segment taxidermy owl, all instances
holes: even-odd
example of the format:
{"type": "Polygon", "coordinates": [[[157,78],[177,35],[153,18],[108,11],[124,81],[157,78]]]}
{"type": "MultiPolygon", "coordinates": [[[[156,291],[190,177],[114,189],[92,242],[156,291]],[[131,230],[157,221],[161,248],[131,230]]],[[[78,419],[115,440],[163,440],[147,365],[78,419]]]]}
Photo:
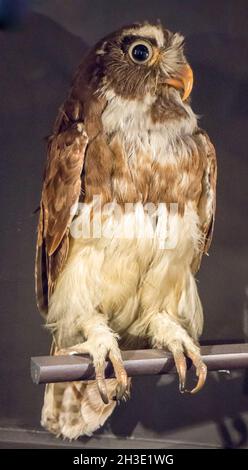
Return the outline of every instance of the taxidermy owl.
{"type": "Polygon", "coordinates": [[[46,318],[46,324],[53,334],[52,354],[88,353],[92,359],[96,377],[93,381],[47,385],[42,413],[42,425],[55,434],[72,439],[82,435],[90,435],[103,424],[113,411],[119,400],[128,398],[130,391],[130,381],[123,366],[121,349],[164,348],[173,354],[179,377],[179,389],[186,392],[186,357],[191,358],[199,381],[190,393],[198,392],[204,384],[207,372],[201,357],[198,341],[203,325],[203,313],[194,276],[200,266],[202,255],[207,252],[211,241],[215,211],[216,169],[215,150],[206,132],[199,128],[189,98],[193,83],[193,73],[185,57],[183,47],[184,38],[180,34],[171,32],[160,25],[144,23],[127,26],[101,40],[87,55],[78,69],[67,98],[61,107],[48,143],[48,154],[41,199],[36,262],[36,287],[38,307],[46,318]],[[105,360],[111,360],[115,374],[115,379],[104,379],[105,360]]]}

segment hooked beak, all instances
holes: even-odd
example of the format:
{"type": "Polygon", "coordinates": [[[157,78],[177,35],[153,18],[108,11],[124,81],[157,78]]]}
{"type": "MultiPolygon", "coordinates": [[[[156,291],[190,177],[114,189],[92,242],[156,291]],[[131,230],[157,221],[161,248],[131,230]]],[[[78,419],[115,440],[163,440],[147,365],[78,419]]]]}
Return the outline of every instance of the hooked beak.
{"type": "Polygon", "coordinates": [[[181,89],[183,90],[183,94],[182,99],[184,101],[187,99],[191,92],[193,87],[193,72],[191,68],[188,64],[184,64],[177,73],[176,77],[172,77],[165,80],[165,83],[177,89],[181,89]]]}

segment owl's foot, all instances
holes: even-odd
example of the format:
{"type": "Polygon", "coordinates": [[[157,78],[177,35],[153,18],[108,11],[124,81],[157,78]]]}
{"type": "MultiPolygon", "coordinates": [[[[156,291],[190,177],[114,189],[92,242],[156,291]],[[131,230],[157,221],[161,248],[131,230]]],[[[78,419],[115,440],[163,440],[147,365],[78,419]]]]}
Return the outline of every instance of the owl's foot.
{"type": "Polygon", "coordinates": [[[175,363],[179,378],[179,389],[181,393],[188,392],[192,394],[196,393],[203,388],[206,380],[207,374],[207,367],[204,363],[199,353],[195,351],[185,350],[185,354],[182,352],[175,352],[173,355],[175,363]],[[186,380],[187,366],[186,362],[185,355],[190,358],[196,370],[196,375],[198,379],[197,385],[190,391],[186,389],[186,380]]]}
{"type": "Polygon", "coordinates": [[[200,348],[196,344],[187,331],[179,324],[178,320],[169,315],[165,312],[162,312],[155,315],[151,320],[149,333],[153,346],[157,348],[169,350],[173,355],[176,367],[179,377],[179,389],[181,393],[188,392],[194,394],[200,390],[204,386],[207,375],[207,368],[202,359],[200,353],[200,348]],[[186,389],[186,383],[187,365],[186,358],[190,358],[196,370],[196,375],[198,378],[197,385],[190,391],[186,389]]]}
{"type": "Polygon", "coordinates": [[[108,404],[109,402],[105,380],[105,374],[106,360],[108,357],[112,364],[117,381],[116,394],[114,399],[117,401],[129,399],[129,383],[126,371],[125,370],[119,349],[114,340],[113,343],[113,347],[110,347],[101,343],[97,344],[96,339],[91,339],[84,342],[68,348],[56,351],[56,355],[88,354],[92,357],[95,370],[95,376],[100,396],[105,404],[108,404]]]}

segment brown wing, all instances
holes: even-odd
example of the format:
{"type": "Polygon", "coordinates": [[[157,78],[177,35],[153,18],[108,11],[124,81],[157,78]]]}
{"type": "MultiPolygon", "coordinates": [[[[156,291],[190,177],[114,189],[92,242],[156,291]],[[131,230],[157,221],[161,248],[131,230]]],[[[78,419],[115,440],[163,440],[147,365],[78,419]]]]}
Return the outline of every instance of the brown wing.
{"type": "Polygon", "coordinates": [[[192,270],[195,274],[199,269],[201,263],[202,255],[207,253],[211,244],[214,225],[216,204],[216,189],[217,169],[217,165],[215,149],[208,136],[203,130],[199,130],[198,136],[200,139],[200,147],[206,161],[205,169],[202,180],[202,190],[198,205],[198,214],[200,222],[200,227],[202,235],[201,246],[192,263],[192,270]]]}
{"type": "Polygon", "coordinates": [[[36,254],[36,294],[38,307],[41,313],[47,313],[48,300],[53,290],[56,279],[64,264],[67,257],[69,245],[69,241],[68,237],[69,227],[73,217],[72,208],[77,202],[79,198],[81,189],[81,176],[88,139],[82,122],[71,122],[63,116],[64,112],[63,107],[55,124],[55,133],[49,140],[47,163],[42,192],[36,254]]]}

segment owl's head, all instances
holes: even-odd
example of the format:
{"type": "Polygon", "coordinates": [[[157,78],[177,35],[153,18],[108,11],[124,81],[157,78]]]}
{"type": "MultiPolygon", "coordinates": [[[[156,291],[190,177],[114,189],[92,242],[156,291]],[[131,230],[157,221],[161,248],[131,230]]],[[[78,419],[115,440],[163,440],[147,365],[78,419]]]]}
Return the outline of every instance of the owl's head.
{"type": "Polygon", "coordinates": [[[93,52],[95,68],[91,69],[93,79],[99,84],[107,89],[111,89],[118,95],[124,98],[135,99],[143,99],[147,93],[155,95],[164,90],[168,92],[171,87],[179,93],[183,101],[189,97],[193,84],[193,73],[185,57],[183,50],[184,37],[177,33],[172,33],[160,25],[162,24],[152,25],[147,23],[139,24],[135,24],[121,29],[105,38],[97,44],[93,52]]]}

